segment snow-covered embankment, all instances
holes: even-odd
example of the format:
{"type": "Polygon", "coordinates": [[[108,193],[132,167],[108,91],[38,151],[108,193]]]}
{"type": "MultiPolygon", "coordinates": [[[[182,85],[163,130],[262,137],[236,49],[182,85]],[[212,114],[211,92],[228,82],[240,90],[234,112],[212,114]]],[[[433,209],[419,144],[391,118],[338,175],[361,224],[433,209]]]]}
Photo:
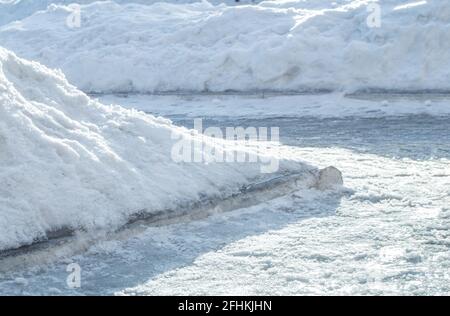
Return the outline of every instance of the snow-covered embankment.
{"type": "Polygon", "coordinates": [[[377,1],[380,6],[380,27],[375,27],[367,22],[371,14],[367,9],[372,0],[349,0],[295,1],[269,1],[253,6],[239,6],[213,5],[206,2],[187,4],[158,3],[149,5],[135,4],[119,4],[107,1],[81,6],[80,27],[69,28],[66,22],[72,11],[68,6],[54,5],[20,21],[0,27],[0,43],[25,58],[39,61],[48,66],[62,69],[69,81],[85,92],[99,92],[216,91],[239,90],[315,91],[326,90],[351,92],[367,89],[414,91],[433,90],[450,91],[450,70],[447,63],[450,58],[450,7],[446,1],[434,0],[415,2],[411,6],[400,0],[377,1]]]}
{"type": "MultiPolygon", "coordinates": [[[[62,73],[53,71],[37,63],[20,59],[6,49],[0,48],[0,250],[16,247],[46,238],[46,234],[63,228],[80,229],[85,231],[114,230],[127,222],[131,216],[143,210],[149,213],[169,209],[185,208],[193,202],[210,198],[229,198],[243,186],[268,177],[261,174],[263,164],[269,164],[276,156],[276,150],[268,144],[264,148],[265,154],[259,153],[260,147],[237,146],[234,142],[205,137],[183,128],[175,126],[168,120],[115,106],[106,106],[90,98],[69,84],[62,73]],[[173,158],[173,146],[180,139],[188,140],[208,163],[177,162],[173,158]],[[259,161],[252,163],[222,163],[211,158],[212,152],[254,152],[259,161]]],[[[320,176],[315,168],[297,161],[299,157],[291,157],[292,161],[280,160],[278,173],[293,172],[304,175],[304,185],[314,185],[320,176]]]]}

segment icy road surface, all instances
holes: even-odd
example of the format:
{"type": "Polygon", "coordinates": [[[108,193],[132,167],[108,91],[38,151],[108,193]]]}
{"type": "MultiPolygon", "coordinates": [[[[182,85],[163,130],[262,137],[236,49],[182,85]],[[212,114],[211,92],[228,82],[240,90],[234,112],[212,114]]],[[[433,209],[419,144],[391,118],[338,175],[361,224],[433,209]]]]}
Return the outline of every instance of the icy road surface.
{"type": "MultiPolygon", "coordinates": [[[[119,240],[104,241],[90,247],[86,252],[57,262],[49,266],[36,263],[29,267],[0,272],[0,294],[73,294],[80,295],[103,294],[147,295],[164,294],[240,294],[244,295],[277,294],[394,294],[450,294],[450,116],[403,115],[391,116],[325,118],[301,117],[255,118],[235,117],[207,118],[204,125],[225,126],[279,126],[284,150],[295,154],[314,165],[321,167],[334,165],[344,173],[346,190],[340,193],[333,192],[303,191],[260,205],[210,217],[199,221],[149,228],[144,231],[119,240]],[[66,284],[66,266],[73,261],[82,267],[81,289],[69,289],[66,284]]],[[[178,124],[192,126],[192,118],[180,115],[171,117],[178,124]]]]}

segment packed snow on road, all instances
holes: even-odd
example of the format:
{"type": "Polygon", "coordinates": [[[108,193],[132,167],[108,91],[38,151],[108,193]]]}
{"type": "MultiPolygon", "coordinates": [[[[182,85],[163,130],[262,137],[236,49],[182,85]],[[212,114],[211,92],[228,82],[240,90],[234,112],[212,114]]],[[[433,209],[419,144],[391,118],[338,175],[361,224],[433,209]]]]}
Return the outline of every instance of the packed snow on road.
{"type": "Polygon", "coordinates": [[[157,1],[113,1],[17,0],[0,2],[0,294],[13,295],[450,295],[450,14],[450,5],[443,1],[358,0],[206,1],[187,0],[157,1]]]}

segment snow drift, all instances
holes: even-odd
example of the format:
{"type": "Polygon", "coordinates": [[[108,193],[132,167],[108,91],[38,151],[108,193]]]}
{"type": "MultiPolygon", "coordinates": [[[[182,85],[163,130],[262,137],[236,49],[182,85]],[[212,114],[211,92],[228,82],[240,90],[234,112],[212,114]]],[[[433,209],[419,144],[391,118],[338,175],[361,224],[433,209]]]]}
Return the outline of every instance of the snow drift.
{"type": "MultiPolygon", "coordinates": [[[[25,18],[40,10],[45,10],[50,4],[62,4],[69,5],[73,3],[82,4],[87,4],[99,1],[108,1],[106,0],[76,0],[78,1],[70,0],[0,0],[0,25],[2,25],[25,18]]],[[[151,4],[158,2],[166,2],[180,4],[200,2],[202,0],[124,0],[115,0],[114,2],[122,4],[129,3],[151,4]]],[[[241,0],[237,3],[236,0],[209,0],[210,3],[218,4],[223,3],[230,5],[239,5],[260,2],[262,0],[241,0]]]]}
{"type": "Polygon", "coordinates": [[[191,91],[262,90],[333,90],[350,92],[363,89],[416,90],[450,90],[450,6],[447,1],[437,0],[422,1],[409,5],[399,0],[381,1],[381,28],[372,28],[367,24],[369,0],[337,1],[270,1],[250,6],[215,6],[206,2],[187,4],[155,3],[151,5],[98,2],[81,7],[81,27],[71,29],[66,26],[66,18],[72,12],[68,6],[54,5],[25,19],[0,27],[0,42],[21,56],[38,61],[51,67],[62,69],[70,81],[85,92],[146,92],[187,90],[191,91]]]}
{"type": "MultiPolygon", "coordinates": [[[[51,70],[37,63],[24,60],[0,47],[0,249],[12,248],[46,238],[46,233],[68,227],[72,229],[95,230],[112,230],[127,222],[131,215],[141,211],[154,212],[186,205],[191,202],[209,198],[225,198],[231,196],[242,186],[256,179],[263,179],[259,163],[176,163],[171,157],[175,134],[191,141],[195,144],[207,144],[219,150],[252,151],[247,146],[237,150],[235,142],[215,140],[174,125],[168,120],[115,106],[106,106],[90,98],[69,84],[62,73],[51,70]]],[[[280,173],[290,171],[305,175],[305,183],[320,176],[315,169],[302,163],[291,161],[281,161],[280,173]]]]}

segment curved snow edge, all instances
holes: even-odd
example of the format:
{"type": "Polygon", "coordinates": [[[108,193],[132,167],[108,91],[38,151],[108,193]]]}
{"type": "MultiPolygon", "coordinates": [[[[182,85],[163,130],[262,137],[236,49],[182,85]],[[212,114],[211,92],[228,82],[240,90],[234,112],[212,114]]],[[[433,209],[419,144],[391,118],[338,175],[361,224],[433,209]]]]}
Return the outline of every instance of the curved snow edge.
{"type": "Polygon", "coordinates": [[[12,53],[0,48],[0,249],[15,248],[75,231],[114,231],[126,224],[140,210],[153,215],[160,211],[177,210],[182,206],[197,207],[196,202],[205,203],[211,199],[221,200],[237,194],[239,189],[257,179],[266,180],[270,176],[263,174],[267,166],[271,166],[272,175],[293,173],[306,174],[318,169],[300,161],[298,157],[272,142],[246,144],[209,137],[195,131],[176,126],[169,120],[116,106],[107,106],[91,99],[73,86],[69,84],[62,73],[53,71],[37,63],[18,58],[12,53]],[[243,163],[225,163],[212,154],[212,149],[217,154],[243,154],[257,158],[243,163]],[[193,153],[201,154],[203,162],[194,162],[192,157],[193,153]],[[179,160],[181,154],[191,158],[187,160],[179,160]]]}
{"type": "MultiPolygon", "coordinates": [[[[324,175],[335,174],[342,176],[339,170],[333,167],[329,167],[321,170],[312,170],[307,173],[279,175],[269,179],[243,186],[235,193],[225,198],[214,197],[210,198],[205,198],[200,201],[194,201],[188,206],[184,205],[176,209],[169,209],[157,211],[142,210],[133,214],[125,225],[116,230],[117,232],[129,229],[136,225],[143,225],[147,226],[158,225],[165,225],[188,220],[195,220],[207,217],[213,214],[221,213],[248,207],[275,199],[303,189],[315,188],[321,190],[336,189],[343,185],[342,177],[328,177],[324,181],[324,175]]],[[[69,227],[65,227],[55,231],[50,231],[46,233],[46,238],[40,239],[30,244],[15,248],[0,250],[0,259],[11,257],[15,257],[26,253],[33,252],[68,243],[81,234],[89,234],[89,232],[81,231],[69,227]]],[[[112,234],[115,232],[103,232],[106,234],[112,234]]]]}

